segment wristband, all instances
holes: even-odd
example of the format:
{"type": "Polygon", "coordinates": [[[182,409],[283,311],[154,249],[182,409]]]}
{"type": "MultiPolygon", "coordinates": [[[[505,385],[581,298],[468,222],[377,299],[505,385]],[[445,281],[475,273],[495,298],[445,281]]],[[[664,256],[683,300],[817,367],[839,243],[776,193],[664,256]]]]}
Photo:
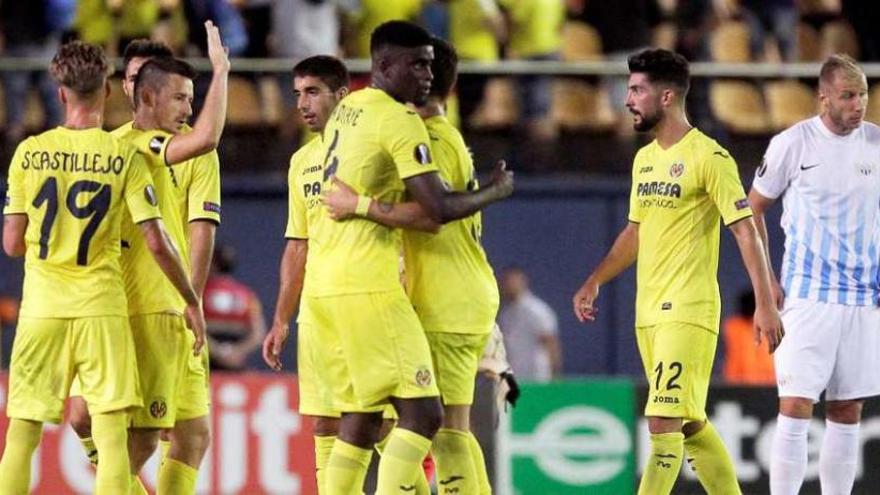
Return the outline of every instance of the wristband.
{"type": "Polygon", "coordinates": [[[371,197],[363,196],[359,196],[355,211],[355,215],[362,217],[367,217],[368,215],[369,207],[372,201],[371,197]]]}

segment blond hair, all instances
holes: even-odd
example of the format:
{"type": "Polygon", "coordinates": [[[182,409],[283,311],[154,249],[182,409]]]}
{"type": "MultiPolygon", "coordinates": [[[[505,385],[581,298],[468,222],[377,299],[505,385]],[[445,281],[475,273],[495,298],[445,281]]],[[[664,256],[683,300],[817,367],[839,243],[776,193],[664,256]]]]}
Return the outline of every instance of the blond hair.
{"type": "Polygon", "coordinates": [[[107,77],[110,73],[111,68],[101,47],[96,45],[78,41],[74,41],[61,46],[53,58],[49,68],[50,74],[58,84],[69,89],[82,96],[91,96],[103,88],[107,77]]]}
{"type": "Polygon", "coordinates": [[[833,54],[826,59],[821,68],[819,78],[821,83],[828,84],[832,83],[836,75],[840,73],[844,78],[849,79],[860,78],[864,77],[864,73],[856,61],[848,55],[844,54],[833,54]]]}

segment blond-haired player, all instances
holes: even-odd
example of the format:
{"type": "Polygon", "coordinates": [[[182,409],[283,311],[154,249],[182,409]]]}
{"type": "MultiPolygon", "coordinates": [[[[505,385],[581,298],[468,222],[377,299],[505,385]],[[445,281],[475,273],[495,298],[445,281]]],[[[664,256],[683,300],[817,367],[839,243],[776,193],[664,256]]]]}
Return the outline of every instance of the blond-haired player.
{"type": "MultiPolygon", "coordinates": [[[[225,119],[226,81],[229,65],[217,28],[207,22],[208,48],[214,72],[205,105],[193,130],[183,133],[185,124],[192,112],[192,80],[197,74],[187,63],[165,55],[166,48],[153,42],[138,39],[126,49],[124,90],[132,100],[135,109],[134,120],[114,131],[114,135],[135,145],[147,161],[155,182],[159,205],[172,239],[180,247],[185,264],[190,265],[189,246],[193,246],[192,281],[198,295],[203,291],[213,240],[213,232],[220,215],[219,168],[216,152],[200,155],[217,144],[225,119]]],[[[156,276],[155,265],[128,226],[123,226],[123,267],[132,330],[134,334],[145,407],[133,416],[129,447],[133,474],[137,473],[155,449],[160,430],[171,430],[174,441],[160,467],[158,487],[161,492],[188,492],[193,491],[198,468],[209,442],[209,397],[207,353],[194,356],[187,352],[186,334],[180,331],[179,303],[172,290],[156,276]]],[[[88,413],[84,400],[71,400],[71,423],[88,452],[92,453],[88,413]]]]}
{"type": "Polygon", "coordinates": [[[63,408],[74,375],[80,378],[83,395],[92,406],[94,439],[97,450],[106,454],[106,461],[98,467],[95,493],[110,494],[128,493],[130,482],[127,431],[129,409],[142,406],[133,341],[127,317],[127,307],[120,264],[122,216],[127,213],[138,226],[145,243],[161,269],[186,302],[185,316],[196,336],[194,347],[198,352],[204,341],[204,321],[200,304],[175,249],[163,227],[154,188],[147,167],[136,149],[101,130],[109,66],[100,47],[74,42],[61,47],[50,65],[50,73],[60,83],[59,94],[66,111],[65,125],[21,142],[10,165],[4,222],[4,251],[13,256],[26,256],[23,302],[13,352],[7,413],[11,419],[0,469],[0,485],[7,494],[27,493],[30,480],[30,458],[39,443],[43,421],[60,422],[63,408]]]}
{"type": "Polygon", "coordinates": [[[852,58],[835,54],[827,59],[820,70],[818,98],[822,108],[819,115],[800,122],[772,138],[748,196],[766,245],[764,214],[778,198],[782,198],[785,251],[779,281],[773,276],[776,301],[781,310],[787,336],[774,356],[779,398],[779,414],[773,440],[769,484],[773,495],[793,495],[799,492],[807,468],[808,434],[814,406],[824,391],[826,427],[819,456],[819,477],[823,494],[850,494],[854,483],[860,449],[859,426],[864,399],[880,394],[880,376],[874,367],[880,358],[880,283],[880,210],[880,168],[876,165],[880,147],[880,126],[864,121],[868,92],[865,74],[852,58]]]}

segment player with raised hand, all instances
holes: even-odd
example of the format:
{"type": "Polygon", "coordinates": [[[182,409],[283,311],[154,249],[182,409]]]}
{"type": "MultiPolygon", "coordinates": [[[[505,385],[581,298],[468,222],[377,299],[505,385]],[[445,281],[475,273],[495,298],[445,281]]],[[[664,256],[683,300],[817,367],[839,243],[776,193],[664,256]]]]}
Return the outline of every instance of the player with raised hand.
{"type": "Polygon", "coordinates": [[[147,167],[135,148],[101,130],[109,66],[100,47],[74,41],[61,47],[51,63],[50,72],[59,84],[59,95],[67,113],[64,125],[21,142],[10,166],[4,221],[3,249],[11,256],[26,256],[23,299],[10,372],[10,393],[6,412],[11,418],[0,468],[0,486],[9,493],[28,493],[31,457],[39,443],[43,422],[59,422],[72,380],[78,376],[93,415],[92,427],[96,449],[106,455],[106,461],[98,466],[95,493],[110,494],[128,493],[130,482],[130,465],[127,450],[128,412],[142,406],[134,346],[128,320],[120,262],[122,215],[129,214],[158,266],[185,300],[187,321],[196,335],[197,351],[205,328],[201,307],[177,253],[162,224],[156,194],[147,167]]]}
{"type": "MultiPolygon", "coordinates": [[[[192,253],[192,282],[200,298],[204,287],[213,246],[214,229],[220,218],[219,163],[215,150],[195,157],[207,146],[214,146],[222,131],[226,104],[225,80],[229,65],[217,28],[208,21],[206,28],[214,75],[205,105],[192,131],[186,124],[192,113],[193,80],[197,73],[186,63],[168,56],[171,51],[162,45],[144,40],[136,40],[126,49],[125,82],[123,88],[132,100],[135,120],[113,131],[114,135],[135,145],[146,159],[155,183],[160,208],[173,241],[181,250],[182,258],[189,267],[192,253]],[[204,124],[219,117],[221,126],[204,124]]],[[[190,492],[194,487],[198,468],[210,442],[208,379],[208,352],[193,354],[187,351],[193,342],[181,329],[178,297],[157,274],[154,264],[128,223],[123,225],[123,270],[144,398],[146,407],[133,416],[130,447],[132,474],[136,475],[154,450],[161,430],[170,430],[171,443],[160,467],[158,488],[162,492],[190,492]]],[[[92,453],[88,412],[84,400],[71,398],[71,423],[87,451],[92,453]]]]}
{"type": "Polygon", "coordinates": [[[768,265],[734,161],[726,150],[688,123],[684,102],[689,88],[689,67],[683,56],[660,49],[649,49],[629,57],[630,74],[626,106],[633,115],[635,131],[652,133],[655,139],[638,152],[633,163],[629,221],[607,254],[573,298],[574,313],[581,322],[594,320],[599,289],[637,261],[636,336],[649,385],[648,402],[645,408],[650,433],[651,453],[638,492],[643,495],[669,494],[677,478],[685,451],[701,484],[709,494],[740,494],[734,467],[718,433],[706,418],[705,405],[715,352],[720,315],[720,300],[717,276],[721,220],[731,230],[737,242],[756,295],[757,307],[754,319],[757,339],[767,338],[772,353],[782,338],[780,318],[772,297],[768,265]]]}

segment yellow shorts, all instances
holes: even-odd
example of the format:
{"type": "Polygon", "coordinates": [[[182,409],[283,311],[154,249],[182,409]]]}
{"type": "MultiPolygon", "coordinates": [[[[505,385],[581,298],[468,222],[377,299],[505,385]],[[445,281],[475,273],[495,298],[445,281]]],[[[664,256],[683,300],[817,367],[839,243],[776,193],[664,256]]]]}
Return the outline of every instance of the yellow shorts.
{"type": "Polygon", "coordinates": [[[7,415],[11,418],[57,423],[61,422],[64,404],[74,377],[79,375],[81,382],[81,394],[89,404],[92,414],[104,413],[142,406],[134,345],[127,317],[108,316],[68,319],[38,318],[21,317],[18,322],[11,361],[7,415]]]}
{"type": "Polygon", "coordinates": [[[431,352],[438,387],[444,405],[472,405],[478,366],[490,334],[463,334],[439,332],[427,332],[426,334],[431,352]]]}
{"type": "Polygon", "coordinates": [[[390,397],[405,398],[435,397],[439,395],[427,340],[417,317],[402,288],[393,291],[314,298],[306,298],[308,321],[320,329],[319,350],[324,359],[340,359],[343,379],[333,383],[335,407],[344,412],[366,412],[382,410],[380,406],[388,403],[390,397]]]}
{"type": "Polygon", "coordinates": [[[196,338],[188,328],[184,328],[186,342],[184,348],[186,363],[182,371],[176,398],[176,421],[183,421],[198,418],[209,415],[211,402],[209,355],[209,350],[207,340],[198,357],[193,354],[193,346],[196,338]]]}
{"type": "Polygon", "coordinates": [[[701,421],[706,419],[705,408],[717,341],[717,335],[705,328],[683,322],[670,322],[636,329],[637,341],[649,386],[645,415],[655,417],[681,418],[687,421],[701,421]]]}
{"type": "MultiPolygon", "coordinates": [[[[194,356],[192,350],[195,337],[187,327],[182,316],[170,314],[155,313],[143,315],[134,315],[129,318],[134,344],[137,351],[137,363],[144,406],[132,413],[131,426],[139,428],[172,428],[175,422],[204,416],[209,413],[208,350],[204,347],[199,356],[194,356]]],[[[78,376],[70,390],[70,396],[82,396],[82,383],[78,376]]]]}
{"type": "MultiPolygon", "coordinates": [[[[299,387],[299,412],[303,415],[340,418],[340,411],[334,407],[332,383],[344,380],[344,372],[343,361],[338,357],[334,359],[324,359],[321,352],[326,351],[326,347],[321,347],[317,344],[321,339],[318,329],[310,323],[300,322],[297,329],[297,372],[299,387]]],[[[342,353],[340,348],[337,353],[342,353]]]]}

